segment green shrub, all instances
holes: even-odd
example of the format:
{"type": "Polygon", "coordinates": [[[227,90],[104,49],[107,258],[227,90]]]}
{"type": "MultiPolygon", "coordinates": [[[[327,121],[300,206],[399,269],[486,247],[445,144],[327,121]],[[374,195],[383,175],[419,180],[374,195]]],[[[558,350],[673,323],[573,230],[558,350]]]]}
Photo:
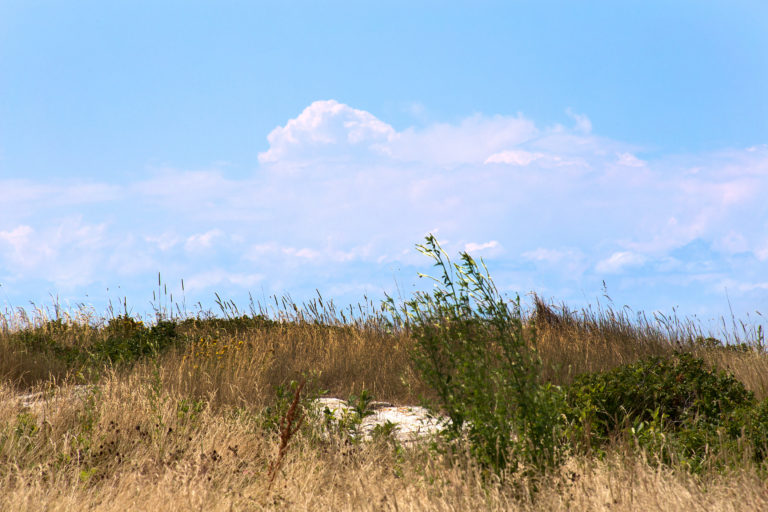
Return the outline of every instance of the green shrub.
{"type": "Polygon", "coordinates": [[[110,336],[116,336],[129,337],[140,331],[145,329],[144,323],[141,321],[127,315],[120,315],[110,319],[104,329],[104,333],[110,336]]]}
{"type": "Polygon", "coordinates": [[[175,322],[163,320],[158,321],[157,324],[148,329],[140,322],[119,317],[111,321],[106,329],[107,336],[104,340],[94,344],[88,349],[91,359],[100,364],[108,363],[113,365],[130,364],[146,356],[157,356],[177,341],[177,326],[175,322]]]}
{"type": "Polygon", "coordinates": [[[37,353],[48,354],[68,365],[72,364],[77,361],[80,353],[77,343],[87,338],[90,333],[88,326],[70,325],[59,318],[54,320],[50,320],[39,326],[15,332],[10,335],[10,339],[29,353],[37,353]]]}
{"type": "Polygon", "coordinates": [[[518,299],[510,304],[501,298],[485,266],[482,271],[468,253],[461,254],[461,264],[453,264],[433,236],[429,234],[424,245],[417,245],[418,250],[432,259],[442,274],[441,279],[429,278],[436,282],[432,293],[416,293],[413,299],[398,307],[389,296],[385,302],[395,326],[404,326],[417,341],[412,356],[413,364],[425,382],[437,395],[440,409],[447,415],[450,421],[446,434],[454,440],[467,436],[471,452],[481,464],[498,471],[505,469],[515,470],[521,465],[543,468],[556,464],[560,454],[558,439],[560,427],[561,396],[558,388],[539,385],[540,360],[527,341],[518,299]]]}
{"type": "Polygon", "coordinates": [[[213,318],[191,318],[183,320],[179,325],[180,327],[196,331],[212,331],[233,334],[246,332],[252,330],[268,328],[281,325],[277,322],[263,315],[257,315],[251,316],[244,315],[225,318],[211,317],[213,318]]]}
{"type": "MultiPolygon", "coordinates": [[[[588,443],[590,448],[597,448],[609,441],[611,436],[623,432],[629,433],[639,445],[652,451],[664,462],[675,460],[686,463],[695,470],[704,463],[705,457],[731,445],[746,432],[758,441],[768,433],[768,421],[761,431],[761,412],[754,412],[754,395],[731,375],[706,368],[703,360],[684,353],[669,358],[653,357],[605,372],[579,376],[566,390],[567,414],[571,424],[572,439],[588,443]]],[[[768,419],[768,405],[766,407],[763,420],[768,419]]]]}
{"type": "Polygon", "coordinates": [[[63,343],[51,334],[39,329],[22,331],[11,335],[11,340],[15,342],[20,346],[28,353],[34,353],[49,354],[68,365],[70,365],[77,361],[80,355],[80,350],[76,347],[63,343]]]}
{"type": "Polygon", "coordinates": [[[755,462],[760,463],[764,462],[768,456],[768,398],[757,403],[752,407],[746,407],[737,411],[729,417],[728,428],[729,437],[736,438],[744,437],[751,452],[752,457],[755,462]]]}
{"type": "Polygon", "coordinates": [[[689,354],[677,354],[672,358],[653,357],[606,372],[578,376],[567,390],[568,401],[575,411],[591,411],[593,433],[604,435],[621,426],[626,418],[649,422],[657,409],[673,429],[694,422],[720,424],[734,410],[752,403],[753,395],[734,377],[724,372],[718,372],[705,368],[704,361],[689,354]]]}

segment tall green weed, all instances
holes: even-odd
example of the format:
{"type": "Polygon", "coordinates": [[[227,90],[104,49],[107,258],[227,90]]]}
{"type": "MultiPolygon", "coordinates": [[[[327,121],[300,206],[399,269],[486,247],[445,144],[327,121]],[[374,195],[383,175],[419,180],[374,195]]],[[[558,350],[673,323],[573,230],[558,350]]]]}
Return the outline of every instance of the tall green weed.
{"type": "Polygon", "coordinates": [[[412,299],[398,306],[390,296],[384,301],[394,325],[407,329],[416,341],[412,356],[414,367],[438,398],[438,408],[450,419],[446,434],[452,440],[467,439],[472,454],[480,463],[498,472],[531,468],[542,469],[556,464],[561,454],[558,440],[561,428],[562,395],[557,387],[540,384],[540,361],[534,349],[535,331],[525,328],[519,298],[506,302],[500,295],[484,263],[478,264],[466,251],[460,255],[461,263],[453,263],[434,237],[429,234],[424,245],[417,245],[417,250],[432,259],[441,276],[437,278],[419,274],[434,281],[432,293],[417,292],[412,299]]]}

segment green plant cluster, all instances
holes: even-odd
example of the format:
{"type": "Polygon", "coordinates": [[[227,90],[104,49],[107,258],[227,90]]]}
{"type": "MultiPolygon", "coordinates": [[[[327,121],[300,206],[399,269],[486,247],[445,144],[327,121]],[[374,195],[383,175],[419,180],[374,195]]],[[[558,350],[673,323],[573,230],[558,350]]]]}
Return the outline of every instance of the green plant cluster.
{"type": "Polygon", "coordinates": [[[414,298],[398,308],[390,297],[386,303],[392,315],[393,327],[401,326],[407,329],[417,341],[412,356],[414,365],[424,380],[436,392],[439,402],[436,406],[449,417],[449,423],[445,433],[452,440],[468,439],[470,451],[480,463],[497,471],[531,467],[542,469],[556,464],[563,453],[559,441],[561,427],[562,395],[557,388],[540,383],[540,361],[534,349],[533,333],[526,333],[521,312],[519,298],[510,304],[502,299],[484,266],[482,270],[468,253],[461,254],[462,264],[454,264],[433,236],[429,234],[424,245],[417,245],[418,250],[435,261],[435,265],[443,275],[440,279],[429,277],[435,284],[432,293],[417,293],[414,298]]]}
{"type": "MultiPolygon", "coordinates": [[[[288,383],[279,385],[274,388],[274,400],[262,410],[260,416],[260,427],[265,430],[278,432],[281,421],[287,413],[290,407],[293,398],[299,386],[300,382],[296,380],[292,380],[288,383]]],[[[305,410],[309,409],[309,399],[306,393],[302,397],[301,407],[305,410]]]]}
{"type": "Polygon", "coordinates": [[[118,317],[111,320],[106,328],[107,335],[106,339],[93,345],[89,350],[90,354],[100,362],[107,362],[114,364],[132,363],[146,356],[156,356],[163,352],[177,341],[177,323],[167,320],[160,320],[154,325],[149,328],[129,317],[118,317]]]}
{"type": "Polygon", "coordinates": [[[46,354],[63,363],[73,371],[80,371],[85,368],[98,369],[104,366],[129,366],[142,358],[158,356],[173,346],[196,339],[194,334],[202,332],[220,334],[242,333],[250,330],[267,328],[280,324],[262,315],[221,318],[191,318],[180,321],[160,318],[154,325],[148,326],[143,322],[125,314],[111,318],[103,328],[65,322],[59,318],[48,321],[37,327],[10,334],[11,341],[29,353],[46,354]]]}
{"type": "Polygon", "coordinates": [[[177,330],[178,324],[169,320],[159,320],[155,325],[148,327],[142,322],[126,315],[122,315],[110,319],[106,326],[101,330],[85,325],[68,325],[59,319],[50,321],[39,327],[14,333],[11,339],[28,351],[49,354],[61,361],[74,370],[80,370],[84,368],[97,368],[105,365],[112,366],[129,365],[145,357],[159,355],[182,339],[177,330]]]}
{"type": "MultiPolygon", "coordinates": [[[[344,409],[338,413],[339,417],[332,412],[327,406],[323,408],[322,412],[323,418],[322,425],[325,432],[332,435],[340,435],[344,440],[355,444],[360,442],[362,438],[361,433],[362,424],[364,419],[374,414],[374,412],[371,408],[371,404],[373,397],[367,390],[363,389],[359,395],[355,394],[350,395],[348,400],[349,408],[344,409]]],[[[393,434],[394,425],[389,425],[378,429],[377,434],[393,434]]]]}
{"type": "Polygon", "coordinates": [[[93,335],[88,326],[70,325],[58,318],[47,322],[40,326],[16,332],[9,335],[10,340],[21,346],[28,352],[49,354],[67,364],[72,364],[79,360],[81,351],[78,347],[93,335]]]}
{"type": "Polygon", "coordinates": [[[209,318],[189,318],[185,319],[179,323],[179,327],[183,330],[190,330],[196,332],[209,330],[221,333],[232,334],[237,334],[252,330],[268,328],[281,325],[277,321],[270,319],[262,314],[251,316],[245,315],[222,318],[215,317],[209,318]]]}
{"type": "MultiPolygon", "coordinates": [[[[508,303],[501,299],[484,264],[481,268],[469,254],[461,253],[461,264],[452,263],[432,234],[418,250],[434,260],[442,276],[434,280],[432,293],[420,292],[399,307],[390,297],[384,302],[391,315],[390,329],[405,328],[417,341],[411,357],[416,370],[438,398],[435,408],[449,417],[446,435],[453,441],[468,441],[469,450],[481,464],[499,473],[530,468],[543,472],[560,462],[567,452],[605,453],[606,446],[624,439],[662,463],[677,463],[697,472],[707,467],[721,467],[750,458],[761,465],[768,456],[768,400],[757,402],[752,393],[730,374],[709,369],[702,360],[684,352],[668,357],[652,357],[608,371],[578,376],[571,385],[562,388],[542,382],[540,361],[535,350],[537,341],[535,325],[524,325],[518,298],[508,303]]],[[[698,343],[723,345],[711,337],[698,343]]]]}
{"type": "Polygon", "coordinates": [[[768,401],[757,402],[743,384],[727,373],[708,369],[703,360],[686,353],[679,353],[667,358],[653,357],[606,372],[582,375],[566,388],[567,416],[570,422],[572,441],[583,448],[600,450],[617,436],[627,435],[642,448],[650,452],[660,461],[682,463],[697,472],[710,462],[717,464],[727,463],[728,458],[751,455],[758,464],[765,459],[768,428],[768,401]]]}
{"type": "Polygon", "coordinates": [[[700,348],[709,349],[719,349],[727,351],[748,353],[763,349],[759,342],[763,338],[762,330],[762,326],[758,326],[756,333],[756,339],[758,340],[758,344],[742,342],[738,343],[725,343],[719,339],[712,337],[697,336],[693,341],[693,345],[700,348]]]}

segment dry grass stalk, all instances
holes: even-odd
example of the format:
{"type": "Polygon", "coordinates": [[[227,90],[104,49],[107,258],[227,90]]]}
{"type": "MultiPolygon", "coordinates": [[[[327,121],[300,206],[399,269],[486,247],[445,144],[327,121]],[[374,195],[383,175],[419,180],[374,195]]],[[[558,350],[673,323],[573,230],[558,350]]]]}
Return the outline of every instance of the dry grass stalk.
{"type": "Polygon", "coordinates": [[[275,461],[270,465],[268,481],[268,488],[272,487],[278,470],[279,470],[291,438],[294,436],[301,426],[304,420],[304,413],[300,410],[299,405],[301,394],[306,382],[303,378],[294,391],[294,397],[285,415],[280,422],[280,443],[277,457],[275,461]]]}

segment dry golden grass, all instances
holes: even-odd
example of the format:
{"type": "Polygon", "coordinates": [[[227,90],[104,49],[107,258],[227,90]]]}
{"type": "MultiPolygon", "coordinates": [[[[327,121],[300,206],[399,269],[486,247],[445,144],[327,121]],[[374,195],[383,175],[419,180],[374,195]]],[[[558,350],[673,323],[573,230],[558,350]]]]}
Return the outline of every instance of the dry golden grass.
{"type": "Polygon", "coordinates": [[[735,350],[726,346],[720,347],[703,347],[695,343],[696,337],[701,335],[696,325],[674,319],[668,320],[660,326],[646,321],[639,323],[630,319],[625,315],[611,310],[597,312],[583,311],[579,315],[563,307],[556,309],[537,298],[535,311],[532,316],[538,332],[536,348],[544,364],[544,378],[560,385],[567,384],[578,374],[609,370],[621,365],[633,363],[645,357],[671,354],[677,351],[691,352],[702,358],[714,367],[730,372],[760,399],[768,397],[768,354],[753,344],[749,344],[756,350],[735,350]]]}
{"type": "MultiPolygon", "coordinates": [[[[279,432],[266,421],[265,408],[275,402],[275,387],[307,376],[312,390],[327,389],[331,396],[346,397],[367,388],[377,399],[412,404],[429,393],[410,367],[409,352],[414,342],[405,333],[389,334],[373,326],[328,326],[290,322],[231,330],[205,322],[186,324],[178,330],[188,340],[154,360],[148,359],[130,367],[106,370],[97,376],[80,376],[53,354],[28,349],[16,343],[12,328],[0,329],[0,510],[577,510],[768,510],[765,472],[748,464],[737,470],[693,476],[683,470],[651,464],[635,453],[618,447],[601,460],[579,456],[535,482],[521,475],[510,475],[503,481],[486,478],[465,454],[441,455],[422,446],[398,451],[385,442],[355,445],[338,438],[323,439],[304,428],[287,441],[283,460],[270,487],[269,467],[277,460],[280,444],[279,432]],[[46,391],[47,401],[25,408],[15,399],[21,391],[46,391]]],[[[761,351],[737,351],[725,348],[704,348],[685,342],[685,329],[673,336],[660,329],[632,324],[618,314],[579,315],[540,309],[534,316],[546,379],[562,385],[579,373],[609,369],[650,355],[667,354],[677,349],[692,350],[715,366],[729,370],[759,397],[768,396],[768,357],[761,351]]],[[[105,337],[102,330],[75,323],[76,328],[43,334],[60,337],[64,344],[91,344],[105,337]]]]}
{"type": "MultiPolygon", "coordinates": [[[[17,434],[20,411],[6,400],[0,402],[0,423],[6,427],[1,431],[0,509],[5,510],[464,510],[713,510],[763,510],[768,508],[768,493],[756,470],[748,467],[737,473],[693,477],[682,471],[649,465],[639,457],[615,453],[604,460],[571,459],[556,472],[537,482],[539,492],[533,495],[526,491],[528,481],[510,474],[505,482],[483,479],[481,472],[464,456],[435,455],[422,447],[397,453],[387,444],[348,445],[336,439],[322,442],[299,433],[292,441],[272,488],[269,484],[269,466],[278,454],[278,433],[260,428],[255,409],[232,409],[217,411],[205,406],[196,416],[179,414],[180,395],[155,393],[152,381],[136,375],[122,378],[112,375],[94,392],[40,412],[21,412],[39,428],[17,434]],[[85,436],[82,428],[90,417],[92,430],[85,436]],[[81,440],[89,439],[95,444],[86,452],[81,440]]],[[[12,391],[3,385],[0,396],[9,399],[12,391]]]]}
{"type": "Polygon", "coordinates": [[[427,392],[417,379],[409,363],[408,351],[413,341],[403,335],[389,335],[375,329],[359,329],[348,327],[327,327],[310,324],[285,324],[233,333],[210,333],[195,337],[195,341],[185,349],[174,351],[165,358],[161,368],[165,381],[170,388],[194,397],[206,397],[215,393],[215,404],[239,406],[261,404],[272,396],[274,388],[289,381],[309,377],[315,389],[327,390],[330,395],[345,397],[366,389],[379,399],[405,403],[418,401],[419,397],[427,392]]]}
{"type": "Polygon", "coordinates": [[[758,399],[768,398],[768,353],[757,351],[740,352],[726,349],[717,349],[715,350],[693,350],[695,354],[716,367],[727,371],[744,384],[746,388],[753,392],[758,399]]]}

